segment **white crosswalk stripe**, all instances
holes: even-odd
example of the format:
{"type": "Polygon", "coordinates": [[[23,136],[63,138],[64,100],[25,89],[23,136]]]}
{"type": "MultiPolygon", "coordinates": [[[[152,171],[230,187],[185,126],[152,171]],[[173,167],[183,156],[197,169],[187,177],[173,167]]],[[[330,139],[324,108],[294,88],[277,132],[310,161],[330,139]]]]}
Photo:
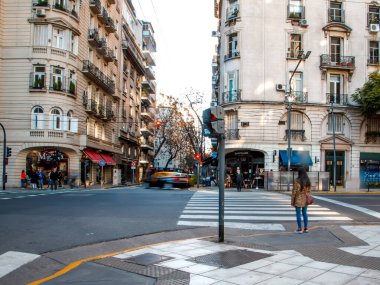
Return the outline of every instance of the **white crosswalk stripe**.
{"type": "MultiPolygon", "coordinates": [[[[280,222],[296,221],[295,212],[294,208],[290,206],[290,197],[284,194],[260,192],[238,193],[227,193],[225,195],[225,207],[224,218],[226,227],[246,229],[269,230],[285,230],[280,222]]],[[[218,193],[208,193],[196,192],[187,204],[181,215],[177,224],[185,226],[218,226],[219,213],[218,215],[219,204],[218,193]]],[[[351,219],[325,207],[322,207],[317,204],[313,204],[308,207],[308,215],[310,221],[350,221],[351,219]]]]}
{"type": "Polygon", "coordinates": [[[28,263],[34,260],[39,257],[39,255],[21,252],[12,251],[8,251],[0,256],[0,278],[15,270],[23,265],[28,263]]]}

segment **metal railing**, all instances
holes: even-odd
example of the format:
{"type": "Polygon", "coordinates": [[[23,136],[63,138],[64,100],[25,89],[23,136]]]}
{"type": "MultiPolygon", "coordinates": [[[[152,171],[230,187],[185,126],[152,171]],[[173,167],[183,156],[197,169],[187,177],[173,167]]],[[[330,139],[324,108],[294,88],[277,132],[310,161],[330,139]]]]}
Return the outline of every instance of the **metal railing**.
{"type": "Polygon", "coordinates": [[[95,13],[100,13],[101,11],[101,4],[100,0],[91,0],[89,1],[90,9],[95,13]]]}
{"type": "Polygon", "coordinates": [[[96,113],[97,102],[93,99],[87,99],[85,106],[86,104],[86,110],[87,112],[96,113]]]}
{"type": "Polygon", "coordinates": [[[226,132],[225,137],[226,135],[226,140],[238,140],[240,139],[239,130],[240,129],[230,129],[226,130],[226,132]]]}
{"type": "Polygon", "coordinates": [[[348,94],[332,93],[326,93],[326,103],[328,104],[332,103],[340,105],[348,105],[348,94]]]}
{"type": "Polygon", "coordinates": [[[370,56],[368,60],[368,64],[371,65],[379,65],[379,56],[370,56]]]}
{"type": "Polygon", "coordinates": [[[329,22],[333,22],[344,23],[345,21],[345,13],[344,9],[338,8],[329,8],[328,11],[328,16],[329,22]]]}
{"type": "Polygon", "coordinates": [[[353,56],[342,56],[336,55],[322,54],[320,57],[320,66],[323,67],[329,67],[343,69],[354,69],[355,67],[355,57],[353,56]]]}
{"type": "Polygon", "coordinates": [[[239,5],[237,4],[234,5],[226,9],[226,22],[232,21],[233,20],[239,17],[239,5]]]}
{"type": "Polygon", "coordinates": [[[239,58],[240,56],[240,52],[238,51],[229,51],[228,54],[224,55],[224,61],[231,60],[229,59],[239,58]]]}
{"type": "MultiPolygon", "coordinates": [[[[305,130],[299,130],[291,129],[290,131],[291,139],[295,141],[306,141],[305,130]]],[[[289,130],[285,130],[285,135],[284,140],[288,140],[288,136],[289,130]]]]}
{"type": "Polygon", "coordinates": [[[99,34],[98,29],[94,28],[95,29],[88,29],[88,39],[89,43],[93,43],[94,45],[98,45],[99,43],[99,34]]]}
{"type": "Polygon", "coordinates": [[[308,101],[308,94],[307,92],[299,91],[293,91],[292,89],[292,93],[293,103],[307,103],[308,101]]]}
{"type": "MultiPolygon", "coordinates": [[[[259,180],[258,178],[259,186],[263,187],[266,191],[286,191],[287,187],[288,179],[290,179],[291,190],[292,189],[295,181],[298,177],[298,172],[290,172],[290,177],[287,171],[266,171],[261,175],[259,180]]],[[[330,191],[330,172],[314,171],[307,172],[309,177],[311,185],[311,191],[330,191]]]]}
{"type": "Polygon", "coordinates": [[[236,102],[240,102],[241,100],[241,89],[237,90],[231,90],[223,92],[222,103],[223,104],[236,102]]]}
{"type": "Polygon", "coordinates": [[[101,72],[99,68],[94,65],[93,63],[88,60],[83,60],[83,67],[82,72],[88,77],[93,80],[97,83],[104,89],[112,94],[115,93],[115,85],[114,81],[107,76],[102,72],[101,72]]]}

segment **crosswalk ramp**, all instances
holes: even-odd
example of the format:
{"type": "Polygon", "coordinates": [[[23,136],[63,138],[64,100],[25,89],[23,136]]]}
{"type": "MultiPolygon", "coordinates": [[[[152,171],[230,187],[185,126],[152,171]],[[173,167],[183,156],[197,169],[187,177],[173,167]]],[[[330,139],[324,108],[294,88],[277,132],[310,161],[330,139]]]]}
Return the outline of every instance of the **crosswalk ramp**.
{"type": "MultiPolygon", "coordinates": [[[[294,208],[290,206],[290,196],[276,193],[255,192],[243,193],[245,192],[235,193],[226,192],[225,195],[224,220],[225,227],[261,230],[286,230],[280,222],[286,222],[295,221],[295,212],[294,208]]],[[[219,201],[218,194],[210,192],[206,193],[202,192],[197,192],[191,198],[182,213],[177,224],[184,226],[218,226],[219,212],[219,201]]],[[[308,207],[308,213],[309,221],[350,221],[351,219],[326,207],[323,207],[317,204],[313,204],[308,207]]]]}

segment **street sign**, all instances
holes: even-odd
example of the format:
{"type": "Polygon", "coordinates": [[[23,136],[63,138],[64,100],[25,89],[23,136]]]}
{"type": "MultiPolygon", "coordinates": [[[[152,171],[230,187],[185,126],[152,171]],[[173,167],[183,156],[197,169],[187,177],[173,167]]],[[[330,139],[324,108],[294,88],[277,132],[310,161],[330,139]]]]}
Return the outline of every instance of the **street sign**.
{"type": "Polygon", "coordinates": [[[137,168],[134,166],[132,166],[131,169],[134,170],[137,168]]]}
{"type": "Polygon", "coordinates": [[[131,167],[135,167],[136,166],[136,162],[134,161],[131,162],[131,167]]]}
{"type": "Polygon", "coordinates": [[[99,163],[100,166],[105,166],[105,164],[106,164],[104,160],[101,160],[99,163]]]}
{"type": "Polygon", "coordinates": [[[218,156],[217,152],[212,152],[211,155],[212,158],[217,158],[218,156]]]}

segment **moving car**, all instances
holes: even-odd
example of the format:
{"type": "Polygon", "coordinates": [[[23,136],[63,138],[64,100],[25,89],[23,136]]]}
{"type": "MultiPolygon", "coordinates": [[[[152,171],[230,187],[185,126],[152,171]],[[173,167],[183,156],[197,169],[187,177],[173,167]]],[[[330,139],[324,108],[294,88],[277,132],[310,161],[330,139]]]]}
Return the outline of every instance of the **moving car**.
{"type": "Polygon", "coordinates": [[[153,174],[145,180],[145,185],[148,187],[173,188],[188,188],[190,187],[190,183],[188,175],[183,173],[175,172],[169,172],[163,171],[165,172],[157,172],[153,174]]]}

